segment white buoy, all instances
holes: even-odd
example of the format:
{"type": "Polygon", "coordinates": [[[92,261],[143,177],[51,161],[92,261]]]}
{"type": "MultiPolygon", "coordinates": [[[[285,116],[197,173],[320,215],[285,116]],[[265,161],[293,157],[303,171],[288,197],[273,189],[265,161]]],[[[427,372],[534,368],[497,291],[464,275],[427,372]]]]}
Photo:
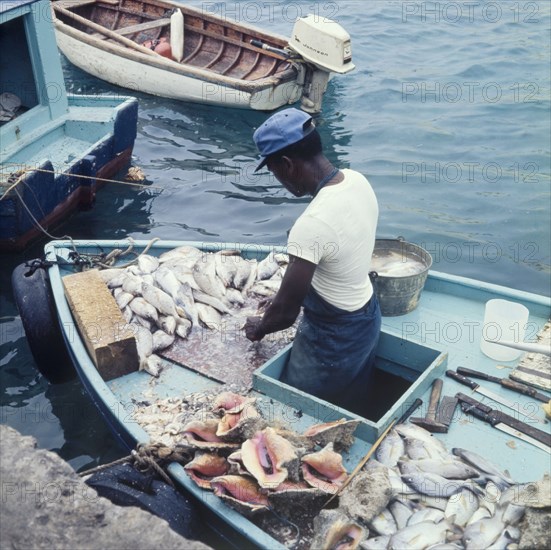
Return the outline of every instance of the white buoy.
{"type": "Polygon", "coordinates": [[[176,9],[170,18],[170,45],[173,59],[178,62],[181,62],[184,56],[184,18],[180,9],[176,9]]]}

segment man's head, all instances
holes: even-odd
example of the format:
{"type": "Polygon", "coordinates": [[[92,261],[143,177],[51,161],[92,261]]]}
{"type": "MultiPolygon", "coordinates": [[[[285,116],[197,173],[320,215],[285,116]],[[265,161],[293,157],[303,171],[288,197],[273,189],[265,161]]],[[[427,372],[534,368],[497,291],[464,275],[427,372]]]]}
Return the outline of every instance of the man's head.
{"type": "Polygon", "coordinates": [[[300,180],[306,175],[302,173],[302,164],[321,154],[322,150],[321,140],[311,116],[304,112],[294,108],[289,108],[274,114],[268,119],[255,131],[253,138],[263,159],[255,171],[267,165],[268,168],[285,187],[295,195],[300,196],[304,195],[306,191],[300,184],[300,180]]]}

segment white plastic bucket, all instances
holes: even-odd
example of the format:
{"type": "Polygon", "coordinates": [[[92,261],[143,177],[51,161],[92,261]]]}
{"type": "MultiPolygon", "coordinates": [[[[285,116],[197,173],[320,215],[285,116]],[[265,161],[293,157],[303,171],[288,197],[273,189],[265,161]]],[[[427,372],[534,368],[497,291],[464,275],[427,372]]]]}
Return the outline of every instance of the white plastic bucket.
{"type": "Polygon", "coordinates": [[[529,311],[524,305],[501,299],[493,299],[486,302],[484,321],[482,329],[482,337],[480,346],[483,353],[492,359],[499,361],[512,361],[516,359],[521,355],[522,351],[500,345],[487,340],[501,340],[515,342],[523,342],[524,340],[529,311]]]}

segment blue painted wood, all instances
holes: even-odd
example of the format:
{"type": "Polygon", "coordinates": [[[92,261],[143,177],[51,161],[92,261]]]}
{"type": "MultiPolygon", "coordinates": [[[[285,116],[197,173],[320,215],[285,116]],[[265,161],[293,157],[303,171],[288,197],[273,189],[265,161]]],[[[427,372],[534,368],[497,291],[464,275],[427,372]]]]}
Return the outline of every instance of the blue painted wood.
{"type": "MultiPolygon", "coordinates": [[[[467,391],[465,387],[443,375],[444,368],[470,367],[500,376],[507,376],[507,370],[497,370],[496,363],[480,352],[480,340],[485,300],[497,297],[520,301],[530,309],[530,340],[541,329],[551,314],[551,302],[548,298],[467,279],[431,272],[417,308],[405,316],[383,318],[383,335],[379,352],[381,364],[400,364],[405,372],[420,374],[410,387],[376,424],[363,419],[354,444],[345,457],[345,467],[351,472],[370,448],[377,434],[394,419],[400,415],[416,396],[421,396],[424,405],[417,415],[426,415],[431,383],[436,377],[444,379],[443,396],[467,391]]],[[[50,268],[49,274],[60,323],[68,346],[83,384],[115,433],[131,448],[138,442],[148,442],[148,436],[132,418],[132,412],[146,391],[159,398],[196,392],[216,387],[219,383],[178,365],[166,361],[163,372],[155,385],[150,385],[151,377],[143,372],[134,372],[106,383],[99,376],[77,332],[63,292],[62,277],[73,272],[73,266],[65,265],[72,249],[71,242],[54,241],[45,246],[46,259],[61,263],[50,268]]],[[[517,482],[536,481],[550,471],[549,455],[533,446],[508,436],[484,423],[462,414],[458,407],[448,434],[434,434],[449,448],[460,447],[479,453],[509,472],[517,482]]],[[[265,417],[300,431],[313,424],[345,418],[355,418],[353,414],[282,384],[278,380],[288,349],[284,349],[255,373],[254,394],[265,417]]],[[[228,507],[212,494],[198,489],[189,479],[180,465],[172,464],[169,471],[181,488],[195,496],[230,528],[256,546],[266,548],[283,548],[280,544],[248,520],[228,507]]],[[[213,243],[160,241],[155,243],[149,253],[156,255],[183,244],[191,244],[209,251],[221,249],[243,249],[248,256],[261,259],[275,247],[257,245],[253,247],[231,243],[213,243]]],[[[544,419],[540,404],[527,397],[494,384],[491,390],[519,404],[538,418],[544,419]]],[[[129,246],[125,241],[102,241],[95,243],[74,242],[78,252],[95,254],[129,246]]],[[[143,250],[148,243],[142,240],[134,245],[137,252],[143,250]]],[[[475,393],[476,398],[499,409],[498,405],[475,393]]],[[[537,426],[549,432],[549,422],[537,426]]],[[[516,361],[508,364],[509,369],[517,365],[516,361]]]]}
{"type": "Polygon", "coordinates": [[[137,130],[137,99],[117,96],[75,96],[66,92],[60,58],[54,34],[50,2],[46,0],[37,0],[28,2],[3,2],[0,14],[0,48],[3,60],[1,70],[2,91],[16,94],[22,100],[22,108],[11,121],[0,124],[1,161],[0,175],[4,181],[20,170],[29,170],[18,187],[0,202],[0,251],[22,249],[33,236],[39,235],[37,222],[43,225],[60,222],[64,214],[83,206],[91,207],[98,183],[83,176],[108,178],[129,162],[137,130]],[[31,169],[54,171],[55,175],[48,172],[30,172],[31,169]]]}

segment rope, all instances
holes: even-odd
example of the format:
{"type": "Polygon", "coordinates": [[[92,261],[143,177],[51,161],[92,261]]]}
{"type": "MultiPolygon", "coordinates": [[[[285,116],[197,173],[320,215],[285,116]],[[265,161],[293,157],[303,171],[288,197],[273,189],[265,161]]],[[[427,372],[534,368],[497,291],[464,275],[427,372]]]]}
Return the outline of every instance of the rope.
{"type": "Polygon", "coordinates": [[[139,471],[145,473],[153,471],[168,484],[174,488],[174,484],[162,466],[170,462],[187,463],[192,457],[186,452],[179,451],[175,448],[171,448],[159,443],[154,444],[139,444],[136,449],[131,451],[130,455],[121,458],[109,463],[78,473],[79,477],[85,477],[108,469],[118,464],[129,463],[139,471]]]}
{"type": "MultiPolygon", "coordinates": [[[[158,189],[163,190],[162,187],[134,182],[130,182],[93,176],[74,174],[67,174],[66,172],[32,167],[33,168],[25,168],[16,172],[14,175],[18,175],[17,180],[12,185],[11,184],[0,198],[0,201],[4,200],[11,190],[15,189],[22,181],[24,176],[29,172],[39,172],[57,175],[69,175],[76,178],[79,178],[98,181],[108,183],[117,183],[123,185],[127,185],[147,188],[150,189],[158,189]]],[[[19,164],[11,163],[6,163],[2,166],[20,166],[19,164]]],[[[0,184],[9,183],[9,178],[4,182],[0,182],[0,184]]]]}

